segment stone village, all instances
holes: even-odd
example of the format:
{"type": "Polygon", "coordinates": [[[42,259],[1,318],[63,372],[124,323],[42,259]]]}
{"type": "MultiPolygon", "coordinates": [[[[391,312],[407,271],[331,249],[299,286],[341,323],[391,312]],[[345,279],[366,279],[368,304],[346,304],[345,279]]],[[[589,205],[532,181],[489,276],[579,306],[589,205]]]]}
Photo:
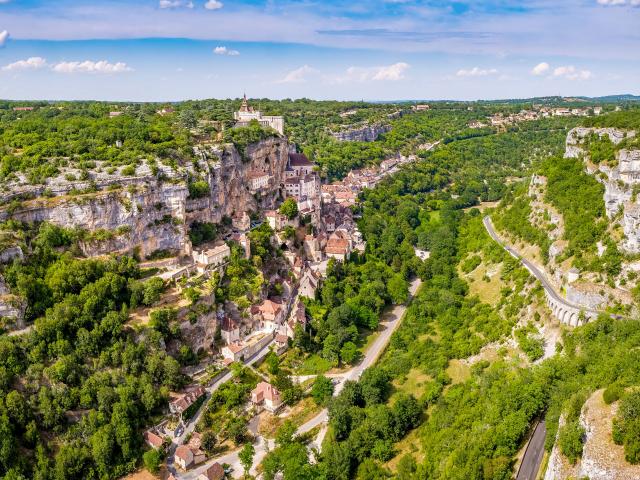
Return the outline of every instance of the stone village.
{"type": "MultiPolygon", "coordinates": [[[[279,165],[280,171],[254,167],[244,173],[245,186],[254,196],[263,197],[279,192],[279,202],[291,199],[295,202],[297,214],[288,216],[281,212],[276,202],[251,215],[245,210],[231,212],[231,222],[222,240],[195,248],[185,244],[181,256],[149,262],[145,265],[161,269],[157,276],[165,282],[175,284],[177,288],[197,278],[201,281],[214,275],[222,276],[232,256],[232,246],[236,245],[247,260],[251,258],[250,232],[266,223],[274,233],[270,240],[281,247],[289,274],[286,278],[276,273],[268,281],[278,286],[279,295],[263,294],[243,312],[232,301],[222,305],[211,315],[193,325],[182,322],[183,334],[191,336],[195,345],[211,353],[209,365],[197,367],[189,372],[194,384],[179,392],[174,392],[168,406],[169,418],[144,433],[145,442],[153,448],[160,448],[168,437],[175,446],[174,465],[184,471],[205,461],[198,433],[184,434],[188,421],[183,421],[184,412],[199,406],[207,392],[206,386],[223,377],[232,363],[256,359],[272,349],[279,354],[283,353],[297,332],[305,331],[309,320],[302,298],[313,298],[325,274],[330,261],[345,262],[355,252],[364,253],[366,245],[355,221],[354,212],[360,190],[372,187],[387,175],[397,172],[401,165],[415,161],[414,157],[395,157],[383,161],[380,166],[351,171],[343,181],[323,185],[314,164],[302,153],[297,153],[294,146],[287,145],[286,160],[279,165]],[[302,248],[296,248],[290,232],[296,232],[302,248]],[[206,374],[212,370],[217,373],[213,376],[206,374]]],[[[263,380],[251,393],[250,407],[257,411],[278,412],[283,404],[280,391],[263,380]]],[[[282,134],[284,128],[282,117],[264,117],[250,106],[245,97],[239,112],[234,115],[238,126],[246,126],[253,120],[282,134]]],[[[220,465],[214,462],[198,479],[222,478],[224,473],[220,465]]],[[[206,156],[198,146],[195,153],[206,156]]]]}

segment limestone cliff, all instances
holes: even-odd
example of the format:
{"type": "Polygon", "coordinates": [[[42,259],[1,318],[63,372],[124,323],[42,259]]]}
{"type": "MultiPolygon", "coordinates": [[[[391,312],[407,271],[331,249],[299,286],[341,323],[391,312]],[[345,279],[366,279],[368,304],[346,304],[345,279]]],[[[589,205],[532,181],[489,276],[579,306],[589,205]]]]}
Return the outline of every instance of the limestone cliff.
{"type": "Polygon", "coordinates": [[[604,200],[607,214],[609,218],[613,218],[620,214],[625,238],[619,247],[630,253],[640,253],[640,202],[637,197],[637,189],[636,185],[640,184],[640,150],[622,148],[616,151],[615,158],[606,164],[593,165],[590,161],[588,153],[582,146],[585,138],[590,135],[608,136],[614,145],[618,145],[626,138],[633,138],[637,133],[633,131],[625,131],[613,128],[587,128],[579,127],[570,131],[567,137],[565,157],[572,158],[584,158],[587,163],[587,171],[595,176],[605,187],[604,200]]]}
{"type": "Polygon", "coordinates": [[[237,149],[230,145],[210,151],[214,161],[206,160],[206,179],[209,184],[210,192],[208,196],[194,200],[188,199],[186,205],[188,224],[194,221],[218,223],[225,216],[229,217],[246,212],[274,208],[278,199],[283,195],[282,188],[285,178],[284,173],[288,159],[289,145],[285,138],[273,137],[247,147],[245,155],[248,161],[244,161],[237,149]],[[252,191],[247,180],[250,172],[264,172],[270,176],[270,187],[256,192],[252,191]]]}
{"type": "Polygon", "coordinates": [[[122,169],[108,174],[101,167],[84,174],[84,180],[68,180],[81,172],[62,171],[57,177],[49,179],[45,185],[32,185],[23,178],[19,178],[0,198],[5,206],[0,208],[0,221],[12,218],[27,222],[39,222],[46,221],[69,228],[80,228],[88,232],[81,245],[85,254],[90,256],[116,252],[130,252],[136,250],[144,257],[158,250],[167,250],[188,255],[192,248],[188,236],[188,225],[194,221],[220,222],[223,217],[261,208],[272,208],[280,196],[289,149],[287,139],[280,137],[272,137],[247,146],[242,156],[233,144],[199,148],[197,166],[189,162],[173,168],[163,165],[154,170],[146,165],[140,165],[132,175],[124,175],[122,169]],[[190,178],[205,179],[209,185],[209,194],[196,199],[189,199],[188,182],[190,178]],[[261,171],[270,176],[270,186],[254,193],[249,184],[249,172],[261,171]],[[17,204],[8,203],[18,196],[26,199],[17,204]]]}
{"type": "MultiPolygon", "coordinates": [[[[614,444],[611,437],[612,421],[617,412],[617,402],[611,405],[605,405],[602,396],[602,390],[597,390],[583,405],[579,421],[585,430],[585,441],[582,456],[575,465],[571,465],[561,452],[556,441],[550,456],[544,480],[568,480],[574,478],[588,478],[592,480],[634,480],[640,478],[640,466],[630,464],[625,460],[624,447],[614,444]]],[[[560,419],[560,427],[564,424],[563,418],[560,419]]]]}
{"type": "Polygon", "coordinates": [[[337,141],[353,141],[370,142],[374,141],[382,134],[391,130],[391,126],[387,124],[373,124],[371,125],[366,125],[359,127],[351,128],[337,132],[331,132],[331,134],[337,141]]]}

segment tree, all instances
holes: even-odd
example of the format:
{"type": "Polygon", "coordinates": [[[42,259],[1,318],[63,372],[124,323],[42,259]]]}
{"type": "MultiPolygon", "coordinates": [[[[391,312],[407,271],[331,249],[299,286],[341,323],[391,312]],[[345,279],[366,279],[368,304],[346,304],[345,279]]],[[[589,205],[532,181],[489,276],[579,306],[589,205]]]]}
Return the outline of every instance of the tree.
{"type": "Polygon", "coordinates": [[[405,303],[408,299],[408,283],[401,274],[394,274],[389,280],[387,284],[387,289],[388,293],[392,300],[394,304],[401,304],[405,303]]]}
{"type": "Polygon", "coordinates": [[[144,289],[142,303],[147,306],[150,306],[154,304],[159,300],[161,295],[164,290],[164,284],[163,280],[157,277],[154,277],[144,283],[144,289]]]}
{"type": "Polygon", "coordinates": [[[161,451],[156,449],[152,449],[147,451],[143,454],[143,459],[145,467],[153,474],[158,473],[163,462],[163,456],[161,451]]]}
{"type": "Polygon", "coordinates": [[[212,431],[208,430],[202,434],[202,439],[201,443],[202,447],[207,453],[212,454],[216,446],[217,441],[216,436],[212,431]]]}
{"type": "Polygon", "coordinates": [[[395,421],[396,437],[399,439],[403,437],[409,430],[415,428],[419,423],[421,415],[421,409],[417,401],[413,395],[404,393],[398,394],[398,396],[393,406],[393,410],[395,421]]]}
{"type": "Polygon", "coordinates": [[[354,343],[349,341],[349,342],[344,343],[340,351],[340,357],[342,361],[350,365],[354,363],[357,359],[359,355],[359,351],[357,347],[354,343]]]}
{"type": "Polygon", "coordinates": [[[255,450],[254,446],[250,443],[246,443],[239,453],[238,455],[241,463],[243,467],[245,477],[247,477],[253,464],[253,459],[255,454],[255,450]]]}
{"type": "Polygon", "coordinates": [[[391,477],[390,476],[389,472],[382,467],[375,461],[371,459],[367,459],[358,466],[356,480],[378,480],[391,477]]]}
{"type": "Polygon", "coordinates": [[[578,458],[582,455],[585,432],[584,428],[579,424],[578,420],[574,420],[561,428],[558,439],[561,452],[563,453],[572,464],[575,464],[578,458]]]}
{"type": "Polygon", "coordinates": [[[331,398],[333,394],[334,388],[333,382],[328,378],[322,375],[316,376],[316,378],[311,390],[311,394],[316,404],[321,405],[326,405],[326,402],[331,398]]]}
{"type": "Polygon", "coordinates": [[[323,358],[329,360],[332,364],[337,365],[339,360],[340,344],[340,340],[336,335],[330,334],[325,339],[323,343],[323,347],[322,354],[323,358]]]}
{"type": "Polygon", "coordinates": [[[297,216],[298,212],[298,208],[297,203],[295,199],[291,197],[289,197],[282,203],[279,209],[279,213],[291,220],[297,216]]]}
{"type": "Polygon", "coordinates": [[[371,367],[363,372],[360,382],[362,394],[365,402],[368,406],[382,402],[387,397],[390,388],[389,375],[385,370],[377,367],[371,367]]]}
{"type": "Polygon", "coordinates": [[[271,349],[265,358],[265,362],[267,366],[267,371],[272,375],[278,375],[280,362],[278,355],[271,349]]]}
{"type": "Polygon", "coordinates": [[[288,418],[276,431],[275,438],[275,442],[277,446],[286,446],[292,443],[294,439],[296,432],[297,428],[295,424],[288,418]]]}

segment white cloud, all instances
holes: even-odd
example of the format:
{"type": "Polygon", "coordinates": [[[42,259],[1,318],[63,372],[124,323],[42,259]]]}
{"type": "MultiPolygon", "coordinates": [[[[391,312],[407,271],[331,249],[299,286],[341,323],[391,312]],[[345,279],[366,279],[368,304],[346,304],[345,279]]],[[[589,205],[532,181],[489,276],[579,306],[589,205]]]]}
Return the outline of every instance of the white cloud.
{"type": "Polygon", "coordinates": [[[460,69],[456,74],[456,76],[461,77],[478,77],[485,76],[494,75],[498,73],[498,69],[481,69],[478,67],[474,67],[470,70],[460,69]]]}
{"type": "Polygon", "coordinates": [[[399,62],[385,67],[378,67],[377,70],[373,76],[373,80],[386,80],[395,81],[404,79],[404,72],[411,66],[408,64],[403,62],[399,62]]]}
{"type": "Polygon", "coordinates": [[[318,73],[318,71],[308,65],[303,65],[302,67],[298,68],[287,73],[284,78],[278,81],[277,83],[299,83],[306,82],[308,76],[314,74],[318,73]]]}
{"type": "Polygon", "coordinates": [[[549,71],[550,67],[550,65],[546,62],[542,62],[537,65],[531,70],[531,74],[534,75],[538,76],[542,75],[548,71],[549,71]]]}
{"type": "Polygon", "coordinates": [[[178,8],[182,8],[182,7],[191,9],[194,8],[193,2],[189,0],[159,0],[159,8],[164,9],[178,8]]]}
{"type": "Polygon", "coordinates": [[[2,30],[4,31],[0,31],[0,47],[3,47],[9,37],[9,32],[6,30],[2,30]]]}
{"type": "Polygon", "coordinates": [[[237,56],[241,53],[237,50],[229,49],[225,46],[218,46],[212,51],[217,55],[237,56]]]}
{"type": "Polygon", "coordinates": [[[52,68],[53,71],[60,73],[80,73],[103,74],[110,74],[128,72],[133,70],[124,62],[110,63],[105,60],[95,62],[87,60],[82,62],[62,62],[55,64],[52,68]]]}
{"type": "Polygon", "coordinates": [[[577,70],[574,66],[570,65],[571,66],[561,66],[554,69],[553,73],[553,77],[565,78],[569,80],[587,80],[591,78],[593,74],[588,70],[577,70]]]}
{"type": "Polygon", "coordinates": [[[396,81],[404,79],[406,70],[411,66],[404,62],[399,62],[394,64],[386,66],[370,67],[360,67],[352,66],[347,69],[344,75],[330,76],[326,77],[327,82],[331,84],[342,83],[362,83],[370,81],[396,81]]]}
{"type": "Polygon", "coordinates": [[[37,69],[44,68],[47,64],[45,59],[41,57],[31,57],[26,60],[22,60],[3,66],[1,70],[6,71],[34,70],[37,69]]]}
{"type": "Polygon", "coordinates": [[[205,9],[211,10],[215,10],[220,9],[225,5],[221,2],[217,0],[209,0],[204,4],[205,9]]]}
{"type": "Polygon", "coordinates": [[[640,0],[597,0],[598,5],[609,6],[621,6],[628,5],[633,7],[637,7],[640,6],[640,0]]]}

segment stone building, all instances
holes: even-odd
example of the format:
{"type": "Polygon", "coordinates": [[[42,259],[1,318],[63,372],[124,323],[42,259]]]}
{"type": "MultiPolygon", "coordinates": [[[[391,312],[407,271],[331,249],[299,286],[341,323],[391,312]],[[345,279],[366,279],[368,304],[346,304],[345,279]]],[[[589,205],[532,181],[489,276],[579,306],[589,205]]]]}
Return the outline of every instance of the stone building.
{"type": "Polygon", "coordinates": [[[271,128],[283,136],[284,132],[284,118],[281,116],[263,116],[261,112],[256,110],[251,106],[249,105],[245,94],[239,111],[234,112],[234,118],[236,121],[236,127],[246,126],[253,120],[257,121],[261,126],[271,128]]]}

